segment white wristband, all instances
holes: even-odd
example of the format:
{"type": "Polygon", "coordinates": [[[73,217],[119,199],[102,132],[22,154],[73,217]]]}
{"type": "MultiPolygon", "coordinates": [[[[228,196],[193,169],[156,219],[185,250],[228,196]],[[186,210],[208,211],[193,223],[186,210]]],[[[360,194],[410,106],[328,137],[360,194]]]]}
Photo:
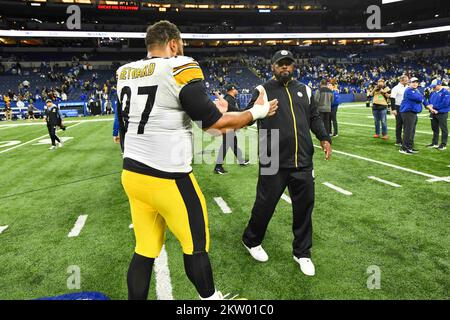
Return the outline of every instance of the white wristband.
{"type": "Polygon", "coordinates": [[[264,103],[263,105],[259,104],[254,104],[254,106],[250,109],[248,110],[252,113],[253,119],[254,121],[258,119],[261,119],[266,117],[269,111],[270,107],[267,96],[265,90],[262,85],[257,85],[256,89],[261,92],[264,92],[263,99],[264,103]]]}
{"type": "Polygon", "coordinates": [[[265,118],[269,112],[270,106],[268,102],[265,102],[263,105],[255,104],[252,108],[248,110],[252,115],[254,121],[260,119],[265,118]]]}

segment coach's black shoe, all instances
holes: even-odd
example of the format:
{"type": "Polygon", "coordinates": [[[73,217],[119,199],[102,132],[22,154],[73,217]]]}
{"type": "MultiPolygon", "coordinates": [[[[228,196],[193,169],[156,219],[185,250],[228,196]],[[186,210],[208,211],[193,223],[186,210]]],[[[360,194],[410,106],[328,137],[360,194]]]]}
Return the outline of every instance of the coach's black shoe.
{"type": "Polygon", "coordinates": [[[412,148],[414,149],[410,149],[410,151],[414,154],[420,153],[419,152],[419,150],[412,148]]]}
{"type": "Polygon", "coordinates": [[[238,164],[241,166],[248,166],[250,163],[250,161],[248,160],[243,161],[245,162],[238,164]]]}
{"type": "Polygon", "coordinates": [[[222,175],[227,173],[227,171],[225,171],[223,167],[215,167],[214,171],[216,174],[220,174],[222,175]]]}
{"type": "Polygon", "coordinates": [[[446,145],[442,144],[441,143],[437,149],[441,151],[446,150],[446,145]]]}
{"type": "Polygon", "coordinates": [[[400,148],[399,151],[400,153],[410,155],[414,154],[411,150],[402,148],[400,148]]]}
{"type": "Polygon", "coordinates": [[[436,148],[440,147],[436,144],[431,143],[431,144],[425,146],[428,148],[436,148]]]}

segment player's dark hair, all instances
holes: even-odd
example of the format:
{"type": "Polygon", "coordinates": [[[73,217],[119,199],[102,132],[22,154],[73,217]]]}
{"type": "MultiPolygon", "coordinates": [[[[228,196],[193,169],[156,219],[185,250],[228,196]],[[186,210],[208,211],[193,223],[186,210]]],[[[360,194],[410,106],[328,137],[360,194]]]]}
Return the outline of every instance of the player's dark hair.
{"type": "Polygon", "coordinates": [[[166,20],[162,20],[151,25],[147,28],[146,38],[145,41],[147,48],[151,48],[157,46],[164,46],[171,40],[177,40],[181,39],[180,31],[176,25],[166,20]]]}

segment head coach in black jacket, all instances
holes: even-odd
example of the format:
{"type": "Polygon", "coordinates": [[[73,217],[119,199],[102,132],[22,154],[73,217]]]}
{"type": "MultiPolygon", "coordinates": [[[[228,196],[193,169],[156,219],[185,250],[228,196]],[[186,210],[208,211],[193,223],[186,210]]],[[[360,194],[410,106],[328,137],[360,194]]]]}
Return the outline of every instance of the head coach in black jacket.
{"type": "MultiPolygon", "coordinates": [[[[261,262],[268,261],[268,256],[261,245],[271,218],[279,200],[287,186],[292,200],[293,214],[293,231],[294,235],[293,248],[294,260],[300,264],[300,268],[303,273],[311,276],[315,274],[315,268],[311,260],[312,234],[312,222],[311,217],[314,205],[314,188],[313,165],[312,160],[314,149],[310,131],[319,139],[327,161],[331,155],[330,137],[326,130],[309,87],[293,79],[295,61],[292,53],[286,50],[282,50],[275,53],[272,59],[272,70],[274,77],[262,85],[267,95],[266,100],[278,99],[278,110],[276,114],[269,118],[258,120],[259,150],[259,160],[260,164],[256,198],[250,220],[243,234],[243,243],[253,258],[261,262]]],[[[258,85],[247,108],[252,107],[259,94],[258,85]]]]}

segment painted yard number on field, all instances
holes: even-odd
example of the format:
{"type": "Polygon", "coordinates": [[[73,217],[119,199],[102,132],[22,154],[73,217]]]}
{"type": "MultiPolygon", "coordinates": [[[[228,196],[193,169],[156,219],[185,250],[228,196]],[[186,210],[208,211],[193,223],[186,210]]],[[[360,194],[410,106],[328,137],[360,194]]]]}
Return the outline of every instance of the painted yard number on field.
{"type": "Polygon", "coordinates": [[[71,274],[70,275],[67,279],[67,288],[70,290],[77,290],[81,288],[81,276],[80,267],[76,265],[70,265],[67,269],[67,274],[71,274]]]}
{"type": "Polygon", "coordinates": [[[376,289],[380,289],[381,287],[381,271],[379,266],[375,265],[372,265],[368,267],[366,272],[369,276],[367,280],[367,288],[370,290],[376,289]]]}

